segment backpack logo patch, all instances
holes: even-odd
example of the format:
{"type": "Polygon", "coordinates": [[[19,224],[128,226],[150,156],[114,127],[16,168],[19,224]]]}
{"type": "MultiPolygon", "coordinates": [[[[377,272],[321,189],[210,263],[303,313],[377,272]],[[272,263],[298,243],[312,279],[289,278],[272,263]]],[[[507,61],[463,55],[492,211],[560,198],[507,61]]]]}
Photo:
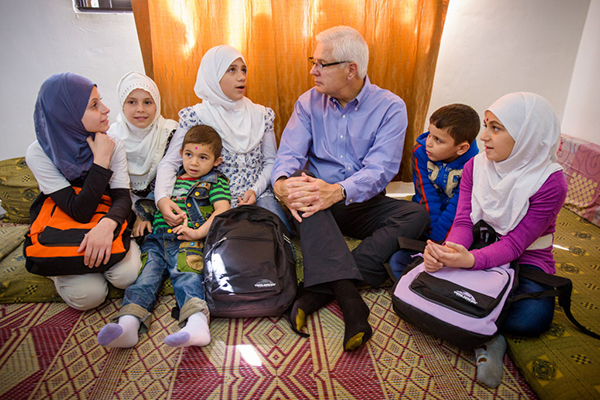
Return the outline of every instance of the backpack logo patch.
{"type": "Polygon", "coordinates": [[[268,279],[262,279],[254,284],[255,287],[260,288],[265,288],[272,287],[276,285],[275,283],[268,279]]]}
{"type": "Polygon", "coordinates": [[[473,295],[470,292],[457,290],[453,293],[458,297],[470,303],[474,304],[478,304],[476,300],[473,295]]]}

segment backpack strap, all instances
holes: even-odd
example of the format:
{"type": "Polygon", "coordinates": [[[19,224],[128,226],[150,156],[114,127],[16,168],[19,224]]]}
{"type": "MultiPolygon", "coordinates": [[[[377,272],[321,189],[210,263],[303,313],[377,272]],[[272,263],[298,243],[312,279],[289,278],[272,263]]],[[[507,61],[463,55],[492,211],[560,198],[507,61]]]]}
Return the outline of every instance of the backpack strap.
{"type": "Polygon", "coordinates": [[[397,237],[398,244],[400,249],[405,250],[415,251],[420,253],[424,252],[427,242],[425,241],[403,237],[397,237]]]}
{"type": "Polygon", "coordinates": [[[521,269],[518,276],[527,278],[538,283],[544,284],[553,288],[540,292],[526,293],[515,296],[513,301],[517,301],[526,298],[531,298],[536,299],[549,296],[558,296],[559,304],[563,309],[569,320],[580,330],[587,335],[600,340],[600,335],[589,330],[579,323],[572,314],[570,306],[571,304],[571,297],[573,285],[570,279],[546,273],[540,270],[529,270],[521,269]]]}

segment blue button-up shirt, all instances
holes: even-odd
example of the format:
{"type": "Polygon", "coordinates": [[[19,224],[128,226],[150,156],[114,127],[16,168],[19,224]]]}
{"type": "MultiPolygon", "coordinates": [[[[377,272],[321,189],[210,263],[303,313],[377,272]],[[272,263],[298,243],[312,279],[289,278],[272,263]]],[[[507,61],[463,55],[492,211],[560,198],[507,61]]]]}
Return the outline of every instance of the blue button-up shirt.
{"type": "Polygon", "coordinates": [[[306,167],[318,177],[331,184],[340,182],[346,191],[346,204],[365,201],[382,192],[399,170],[407,125],[407,113],[404,101],[399,96],[370,83],[367,76],[364,86],[358,96],[343,108],[334,97],[318,93],[314,88],[301,95],[295,105],[294,111],[283,133],[272,176],[272,183],[282,176],[288,177],[296,171],[306,167]]]}

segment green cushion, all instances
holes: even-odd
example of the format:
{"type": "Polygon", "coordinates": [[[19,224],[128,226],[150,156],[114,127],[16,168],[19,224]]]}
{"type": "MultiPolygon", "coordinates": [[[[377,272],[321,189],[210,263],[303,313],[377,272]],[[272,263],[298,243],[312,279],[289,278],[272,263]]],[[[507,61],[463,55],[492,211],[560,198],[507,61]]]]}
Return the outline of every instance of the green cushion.
{"type": "MultiPolygon", "coordinates": [[[[510,357],[542,400],[600,399],[600,340],[589,337],[577,329],[568,319],[561,308],[557,305],[551,329],[539,337],[531,338],[507,336],[510,357]]],[[[564,209],[559,213],[554,241],[555,247],[553,252],[557,263],[557,274],[571,279],[574,287],[572,298],[571,310],[574,316],[582,325],[600,334],[600,228],[592,224],[570,211],[564,209]]]]}
{"type": "Polygon", "coordinates": [[[6,212],[3,222],[20,223],[29,223],[29,209],[31,204],[40,192],[37,183],[33,174],[25,162],[25,157],[21,157],[0,161],[0,200],[2,200],[1,206],[6,212]]]}
{"type": "Polygon", "coordinates": [[[0,229],[0,254],[3,258],[0,262],[0,303],[50,302],[63,301],[58,295],[51,280],[41,276],[30,274],[25,268],[25,258],[23,254],[22,244],[24,237],[28,230],[28,225],[1,224],[0,229]]]}

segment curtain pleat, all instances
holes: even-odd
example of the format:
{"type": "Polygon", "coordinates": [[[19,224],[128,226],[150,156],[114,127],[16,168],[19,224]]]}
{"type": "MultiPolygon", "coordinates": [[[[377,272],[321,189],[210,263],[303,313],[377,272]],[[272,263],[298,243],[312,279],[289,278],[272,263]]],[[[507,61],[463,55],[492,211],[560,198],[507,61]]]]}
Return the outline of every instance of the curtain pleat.
{"type": "Polygon", "coordinates": [[[371,82],[398,95],[406,102],[409,120],[401,169],[396,179],[412,181],[410,161],[412,146],[425,125],[442,32],[449,0],[179,0],[132,0],[133,8],[146,73],[156,81],[162,95],[162,112],[165,117],[178,120],[178,110],[200,102],[193,90],[199,64],[204,53],[213,46],[227,43],[243,53],[248,67],[248,86],[246,96],[256,103],[272,108],[276,112],[275,130],[278,141],[293,109],[294,103],[301,94],[313,86],[308,57],[312,55],[315,45],[314,36],[321,31],[337,25],[350,25],[362,34],[369,45],[370,55],[368,74],[371,82]]]}

